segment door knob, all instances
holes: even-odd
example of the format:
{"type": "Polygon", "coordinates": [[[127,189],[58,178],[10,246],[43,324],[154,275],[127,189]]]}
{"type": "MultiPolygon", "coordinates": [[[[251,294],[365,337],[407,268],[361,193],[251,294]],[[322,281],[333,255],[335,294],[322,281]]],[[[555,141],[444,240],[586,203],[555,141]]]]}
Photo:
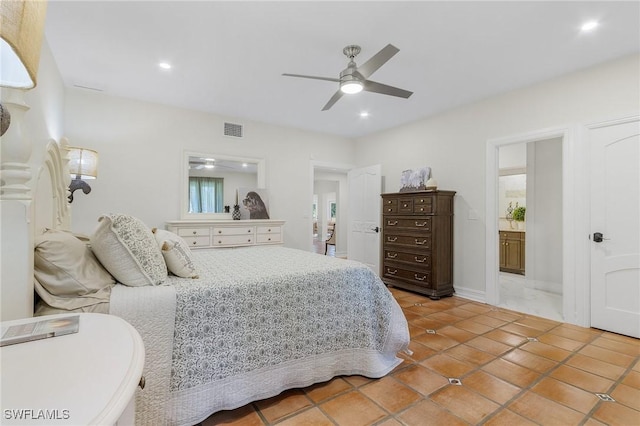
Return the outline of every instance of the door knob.
{"type": "Polygon", "coordinates": [[[602,233],[598,232],[595,232],[593,235],[593,241],[597,243],[599,243],[603,241],[604,240],[609,240],[609,238],[604,238],[602,233]]]}
{"type": "Polygon", "coordinates": [[[379,233],[380,229],[377,225],[376,227],[372,229],[374,232],[379,233]]]}

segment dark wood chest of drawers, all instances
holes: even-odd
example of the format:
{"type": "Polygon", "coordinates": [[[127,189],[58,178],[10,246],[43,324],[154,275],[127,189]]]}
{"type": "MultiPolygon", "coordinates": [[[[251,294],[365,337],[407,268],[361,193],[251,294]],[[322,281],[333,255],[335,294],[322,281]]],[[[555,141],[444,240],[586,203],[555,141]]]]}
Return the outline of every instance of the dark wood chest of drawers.
{"type": "Polygon", "coordinates": [[[385,284],[402,288],[426,295],[433,299],[452,295],[454,291],[453,284],[453,199],[456,191],[438,191],[407,192],[382,194],[382,214],[383,218],[382,237],[382,278],[385,284]]]}

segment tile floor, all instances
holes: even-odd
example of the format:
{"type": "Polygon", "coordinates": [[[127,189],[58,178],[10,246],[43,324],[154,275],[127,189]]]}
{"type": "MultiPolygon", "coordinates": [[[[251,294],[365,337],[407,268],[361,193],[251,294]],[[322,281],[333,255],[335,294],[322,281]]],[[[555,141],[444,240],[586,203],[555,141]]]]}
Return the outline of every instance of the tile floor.
{"type": "Polygon", "coordinates": [[[589,425],[640,425],[640,340],[598,330],[583,328],[455,297],[433,301],[417,294],[391,289],[409,321],[412,356],[402,355],[403,363],[385,377],[374,380],[359,376],[344,376],[305,388],[287,391],[276,397],[252,403],[235,410],[216,413],[203,422],[203,426],[222,425],[333,425],[348,426],[371,425],[589,425]]]}

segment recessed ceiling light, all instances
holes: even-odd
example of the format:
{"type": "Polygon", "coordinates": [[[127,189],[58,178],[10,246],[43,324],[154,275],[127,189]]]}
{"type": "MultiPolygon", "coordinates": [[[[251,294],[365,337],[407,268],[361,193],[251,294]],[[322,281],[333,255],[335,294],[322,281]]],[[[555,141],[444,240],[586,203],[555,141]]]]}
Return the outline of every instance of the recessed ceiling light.
{"type": "Polygon", "coordinates": [[[365,118],[369,116],[369,113],[365,111],[364,111],[360,113],[360,117],[365,118]]]}
{"type": "Polygon", "coordinates": [[[167,62],[161,62],[157,65],[161,68],[167,70],[172,68],[171,64],[170,64],[167,62]]]}
{"type": "Polygon", "coordinates": [[[595,21],[588,21],[581,26],[581,31],[584,32],[589,32],[594,30],[599,26],[599,22],[595,21]]]}

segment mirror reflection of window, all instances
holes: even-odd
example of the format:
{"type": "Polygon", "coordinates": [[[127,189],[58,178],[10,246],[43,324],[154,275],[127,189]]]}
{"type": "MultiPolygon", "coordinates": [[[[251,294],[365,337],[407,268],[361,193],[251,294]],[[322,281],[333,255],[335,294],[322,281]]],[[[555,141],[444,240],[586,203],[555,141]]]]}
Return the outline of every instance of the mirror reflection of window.
{"type": "Polygon", "coordinates": [[[189,213],[219,213],[223,212],[223,197],[224,179],[213,177],[189,177],[189,213]]]}

